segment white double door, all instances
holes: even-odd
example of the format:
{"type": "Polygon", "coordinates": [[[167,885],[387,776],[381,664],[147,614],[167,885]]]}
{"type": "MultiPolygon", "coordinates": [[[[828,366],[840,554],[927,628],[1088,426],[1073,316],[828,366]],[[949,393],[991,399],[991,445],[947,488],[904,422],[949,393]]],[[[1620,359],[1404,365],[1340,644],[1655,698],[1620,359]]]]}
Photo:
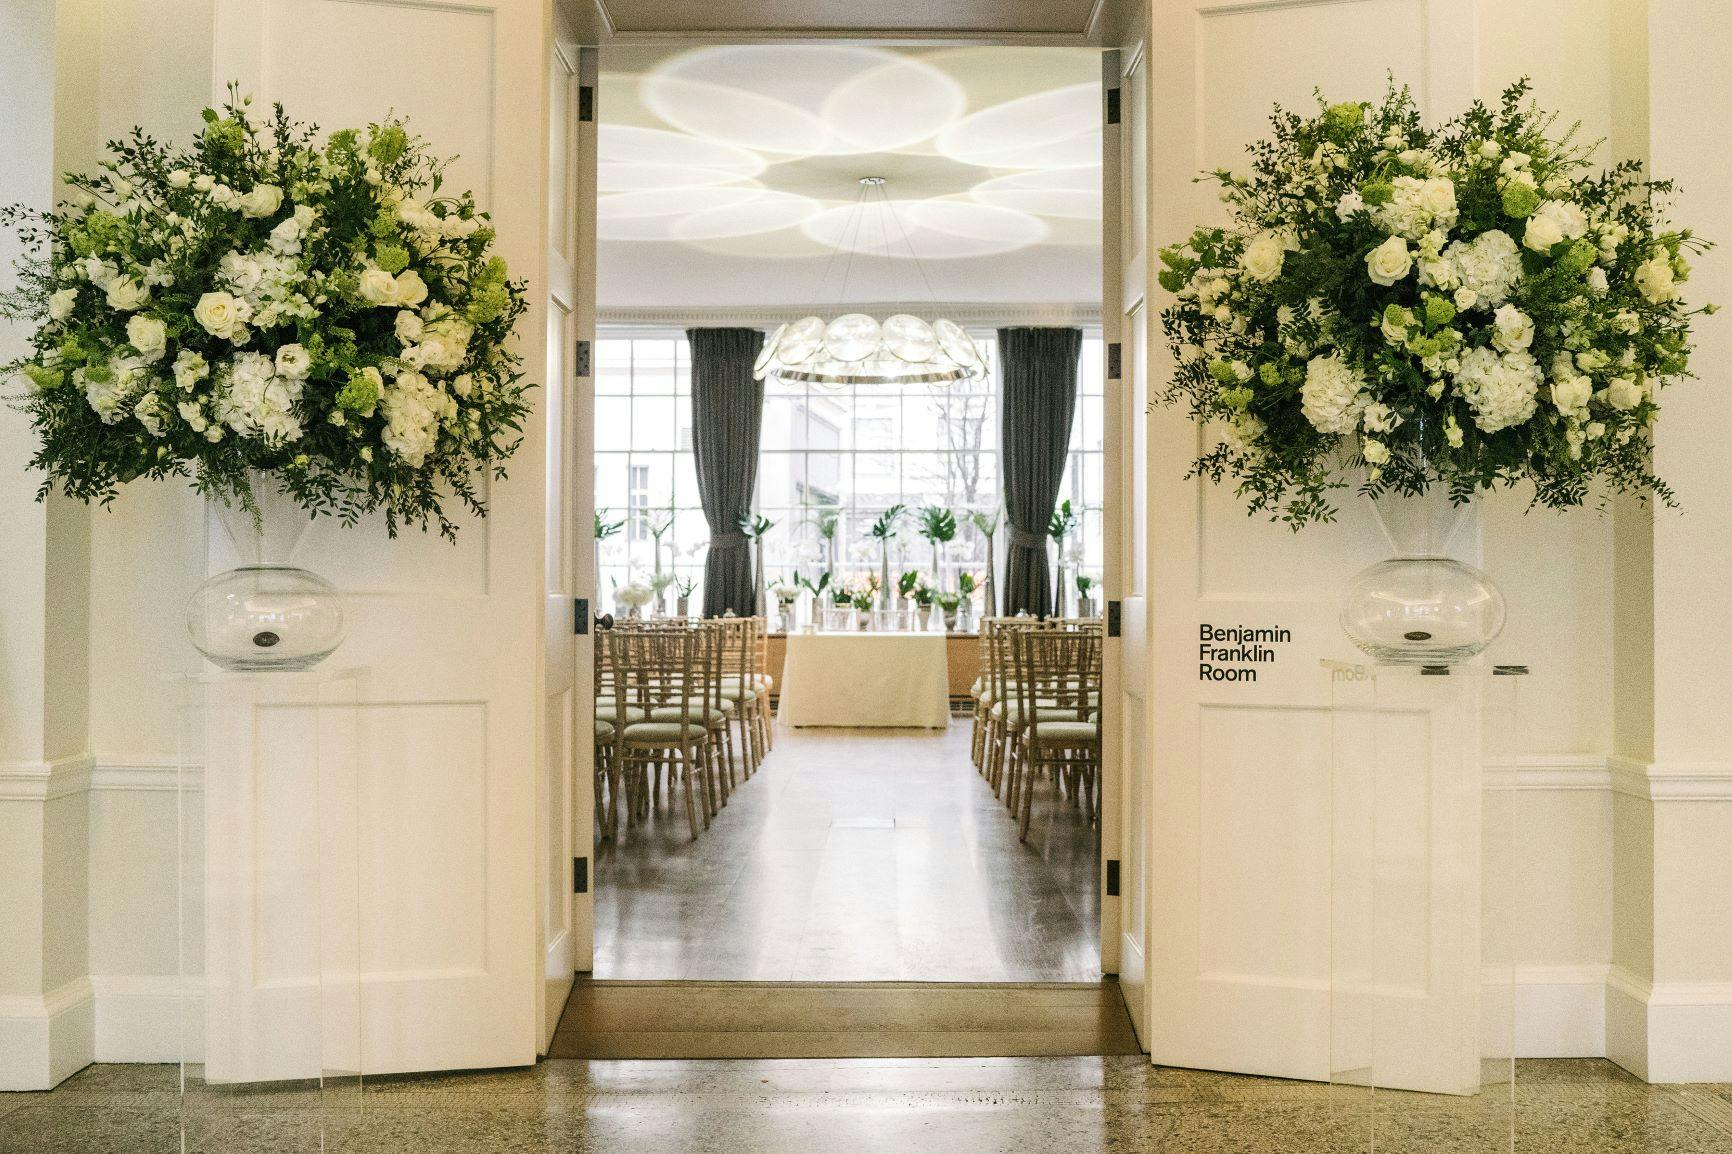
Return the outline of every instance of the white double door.
{"type": "MultiPolygon", "coordinates": [[[[204,1027],[213,1078],[306,1077],[310,1070],[284,1068],[282,1038],[306,1034],[307,987],[358,989],[359,1021],[324,1007],[342,1039],[325,1043],[325,1066],[383,1072],[531,1064],[547,1024],[543,1003],[561,995],[543,984],[541,957],[569,972],[571,962],[570,855],[571,760],[588,734],[556,720],[580,694],[574,647],[544,635],[544,587],[567,602],[576,578],[566,558],[548,559],[548,504],[570,507],[547,485],[547,396],[570,397],[559,387],[531,392],[536,408],[506,481],[487,485],[488,519],[464,518],[456,545],[410,528],[391,541],[377,520],[347,529],[323,520],[309,532],[294,560],[344,589],[352,630],[330,665],[358,669],[357,678],[316,709],[290,699],[256,702],[215,729],[206,776],[207,857],[216,876],[247,875],[253,884],[217,887],[205,900],[204,961],[232,1013],[211,1013],[204,1027]],[[307,888],[281,886],[311,855],[352,888],[321,887],[322,912],[295,905],[307,888]],[[564,816],[536,837],[538,806],[556,807],[564,816]],[[306,821],[312,792],[327,817],[322,830],[306,821]],[[316,760],[303,755],[316,732],[330,737],[316,760]],[[313,943],[305,927],[351,927],[313,943]]],[[[529,379],[542,383],[548,315],[557,303],[548,285],[548,8],[538,0],[217,0],[212,74],[218,99],[232,78],[259,108],[281,100],[295,118],[329,129],[375,123],[394,110],[451,163],[444,188],[471,189],[492,218],[513,276],[527,278],[532,307],[518,331],[529,379]]]]}
{"type": "MultiPolygon", "coordinates": [[[[1146,951],[1146,1043],[1158,1063],[1311,1079],[1327,1078],[1330,1058],[1331,828],[1329,689],[1318,659],[1351,655],[1336,621],[1338,596],[1352,574],[1386,554],[1369,514],[1348,494],[1340,523],[1298,533],[1246,514],[1230,488],[1183,477],[1208,437],[1176,406],[1157,407],[1143,419],[1146,489],[1138,484],[1135,532],[1146,533],[1146,585],[1131,590],[1146,596],[1146,725],[1125,725],[1145,772],[1126,791],[1133,808],[1126,819],[1125,848],[1142,854],[1148,918],[1137,945],[1146,951]],[[1252,683],[1203,680],[1199,648],[1203,626],[1281,628],[1292,635],[1252,683]]],[[[1146,0],[1146,111],[1142,77],[1127,78],[1127,116],[1146,116],[1148,242],[1133,277],[1150,288],[1147,308],[1126,316],[1131,396],[1138,405],[1167,379],[1170,361],[1159,330],[1159,311],[1170,298],[1154,284],[1154,252],[1225,216],[1212,185],[1192,182],[1197,173],[1223,167],[1245,171],[1247,142],[1266,136],[1273,104],[1304,111],[1320,86],[1330,100],[1379,99],[1391,73],[1432,117],[1452,115],[1474,96],[1474,5],[1435,0],[1146,0]]],[[[1390,1024],[1475,1008],[1466,952],[1434,931],[1402,978],[1402,996],[1379,1008],[1390,1024]]],[[[1446,889],[1478,869],[1477,833],[1455,813],[1412,814],[1424,839],[1416,900],[1440,916],[1415,919],[1435,930],[1462,923],[1443,916],[1457,897],[1446,889]]],[[[1442,1069],[1421,1046],[1388,1079],[1426,1085],[1460,1084],[1461,1069],[1442,1069]]],[[[1448,793],[1422,785],[1413,792],[1420,807],[1448,793]]],[[[1139,679],[1126,671],[1127,708],[1139,679]]]]}

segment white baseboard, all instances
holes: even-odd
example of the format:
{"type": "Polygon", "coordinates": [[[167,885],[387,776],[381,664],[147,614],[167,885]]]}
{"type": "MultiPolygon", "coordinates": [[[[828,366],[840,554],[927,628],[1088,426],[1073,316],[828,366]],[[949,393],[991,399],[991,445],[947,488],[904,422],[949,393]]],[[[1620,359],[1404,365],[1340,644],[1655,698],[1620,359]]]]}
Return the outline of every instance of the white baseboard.
{"type": "Polygon", "coordinates": [[[94,976],[91,980],[95,993],[95,1061],[127,1063],[193,1061],[203,1060],[204,1030],[204,1001],[201,986],[184,984],[173,976],[94,976]]]}
{"type": "Polygon", "coordinates": [[[1607,1057],[1645,1080],[1654,1083],[1699,1083],[1732,1081],[1732,983],[1652,982],[1619,966],[1613,966],[1606,982],[1607,1057]]]}
{"type": "Polygon", "coordinates": [[[1606,1044],[1606,985],[1609,967],[1604,965],[1518,967],[1515,973],[1515,1055],[1524,1058],[1583,1058],[1604,1056],[1606,1044]]]}
{"type": "Polygon", "coordinates": [[[39,998],[24,996],[0,997],[0,1091],[49,1089],[95,1060],[94,1045],[94,998],[90,981],[80,977],[39,998]]]}

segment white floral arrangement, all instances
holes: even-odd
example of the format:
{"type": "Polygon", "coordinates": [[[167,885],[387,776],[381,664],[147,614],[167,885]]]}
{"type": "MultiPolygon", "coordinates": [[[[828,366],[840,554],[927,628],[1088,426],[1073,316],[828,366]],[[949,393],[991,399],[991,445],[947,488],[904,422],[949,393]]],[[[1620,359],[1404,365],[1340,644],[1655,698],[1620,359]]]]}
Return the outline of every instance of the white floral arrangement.
{"type": "Polygon", "coordinates": [[[768,589],[769,594],[779,603],[783,605],[789,605],[798,600],[801,590],[799,586],[780,581],[771,584],[768,589]]]}
{"type": "Polygon", "coordinates": [[[19,286],[0,300],[0,314],[39,322],[30,354],[4,367],[30,383],[22,402],[42,442],[32,462],[71,497],[105,502],[133,479],[185,476],[205,495],[255,510],[248,471],[269,470],[304,509],[350,522],[380,509],[393,536],[402,523],[457,533],[442,503],[452,495],[476,514],[485,514],[476,475],[502,477],[529,409],[510,332],[526,306],[523,287],[491,250],[495,232],[470,193],[442,193],[442,167],[399,119],[335,133],[316,144],[314,129],[290,121],[281,106],[262,124],[233,90],[226,106],[204,111],[204,126],[189,150],[172,149],[135,130],[92,175],[69,175],[70,196],[47,214],[11,207],[2,216],[39,255],[21,265],[19,286]]]}
{"type": "Polygon", "coordinates": [[[614,596],[616,603],[629,609],[641,609],[651,604],[655,598],[655,591],[651,586],[640,581],[632,581],[615,589],[614,596]]]}
{"type": "Polygon", "coordinates": [[[1334,518],[1330,494],[1360,475],[1365,493],[1415,493],[1440,482],[1459,503],[1488,488],[1531,482],[1534,504],[1565,508],[1585,502],[1593,486],[1672,501],[1672,493],[1651,470],[1646,432],[1658,413],[1657,391],[1669,379],[1688,375],[1691,316],[1679,292],[1690,271],[1686,253],[1709,247],[1690,233],[1665,228],[1661,203],[1671,184],[1643,180],[1634,161],[1590,177],[1585,170],[1592,151],[1528,102],[1526,81],[1506,89],[1496,109],[1480,103],[1437,129],[1425,128],[1407,89],[1391,89],[1381,104],[1323,102],[1311,118],[1276,109],[1273,139],[1251,145],[1251,175],[1214,172],[1232,221],[1162,251],[1161,285],[1177,297],[1162,317],[1178,366],[1164,402],[1185,401],[1196,419],[1222,423],[1225,438],[1194,463],[1192,476],[1233,477],[1250,506],[1294,527],[1334,518]]]}

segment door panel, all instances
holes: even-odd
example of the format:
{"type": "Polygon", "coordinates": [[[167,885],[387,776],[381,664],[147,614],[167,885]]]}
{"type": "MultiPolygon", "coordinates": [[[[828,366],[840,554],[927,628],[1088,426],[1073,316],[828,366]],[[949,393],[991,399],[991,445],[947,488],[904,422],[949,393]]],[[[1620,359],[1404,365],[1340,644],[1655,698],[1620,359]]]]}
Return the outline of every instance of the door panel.
{"type": "MultiPolygon", "coordinates": [[[[1266,520],[1248,518],[1230,488],[1183,478],[1207,436],[1177,407],[1156,409],[1148,421],[1149,576],[1150,834],[1150,1036],[1154,1060],[1170,1064],[1304,1078],[1326,1078],[1329,1058],[1330,791],[1328,686],[1317,661],[1350,653],[1336,622],[1336,601],[1349,576],[1382,555],[1368,512],[1348,500],[1338,523],[1295,534],[1266,520]],[[1253,684],[1200,679],[1199,628],[1203,625],[1285,627],[1293,636],[1253,684]]],[[[1313,2],[1152,0],[1149,43],[1159,48],[1151,73],[1150,244],[1181,240],[1195,226],[1225,218],[1212,185],[1192,183],[1197,171],[1246,165],[1245,144],[1267,134],[1270,107],[1309,108],[1318,78],[1327,78],[1329,100],[1378,98],[1389,74],[1412,85],[1422,109],[1448,114],[1466,103],[1473,91],[1472,15],[1462,7],[1417,0],[1320,0],[1313,2]]],[[[1434,977],[1410,1004],[1423,1015],[1464,989],[1443,971],[1462,965],[1433,940],[1425,960],[1434,977]]],[[[1156,289],[1142,327],[1149,373],[1157,391],[1171,364],[1158,327],[1167,294],[1156,289]]],[[[1424,843],[1438,876],[1459,876],[1449,865],[1476,851],[1457,826],[1443,822],[1450,835],[1424,843]]],[[[1438,896],[1419,890],[1420,918],[1438,896]]]]}
{"type": "MultiPolygon", "coordinates": [[[[207,966],[236,979],[245,1015],[209,1015],[207,1041],[215,1078],[278,1070],[272,1038],[305,1033],[305,1002],[285,1002],[280,991],[318,981],[320,961],[299,943],[269,934],[273,854],[306,838],[310,800],[324,791],[321,815],[329,824],[345,806],[352,887],[324,886],[326,924],[342,924],[340,905],[359,910],[360,1064],[367,1073],[527,1064],[536,1054],[537,948],[535,829],[540,758],[563,737],[540,732],[545,515],[543,391],[536,389],[526,437],[505,481],[486,487],[490,517],[465,521],[457,545],[411,530],[390,541],[378,521],[346,529],[326,521],[310,533],[296,561],[332,579],[346,593],[351,635],[329,664],[359,670],[348,698],[312,711],[258,706],[212,733],[210,776],[230,783],[206,794],[209,862],[259,879],[251,887],[221,887],[207,901],[207,966]],[[316,777],[303,765],[275,765],[323,737],[316,777]],[[314,792],[283,792],[299,779],[314,792]]],[[[446,187],[471,189],[494,218],[500,252],[536,301],[545,301],[545,24],[540,4],[502,1],[217,0],[215,16],[215,97],[232,77],[258,106],[281,100],[296,118],[331,128],[375,122],[394,109],[453,162],[446,187]]],[[[545,308],[524,319],[519,337],[532,379],[540,377],[545,308]]]]}

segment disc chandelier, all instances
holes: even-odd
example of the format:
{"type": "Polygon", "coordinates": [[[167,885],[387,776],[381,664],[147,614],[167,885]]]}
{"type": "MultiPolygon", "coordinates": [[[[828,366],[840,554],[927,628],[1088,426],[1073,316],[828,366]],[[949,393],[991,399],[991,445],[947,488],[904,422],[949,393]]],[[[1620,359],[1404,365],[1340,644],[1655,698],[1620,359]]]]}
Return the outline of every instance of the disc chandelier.
{"type": "MultiPolygon", "coordinates": [[[[970,336],[952,320],[934,317],[931,321],[904,311],[881,320],[855,311],[827,321],[817,314],[780,326],[767,340],[755,364],[755,378],[773,375],[783,380],[839,387],[851,385],[950,384],[984,376],[985,362],[970,336]]],[[[861,191],[853,212],[824,271],[825,280],[838,260],[845,260],[841,293],[844,298],[864,215],[876,204],[885,243],[884,256],[889,257],[892,224],[920,275],[930,301],[936,306],[925,271],[884,188],[884,177],[868,176],[860,179],[861,191]]]]}

